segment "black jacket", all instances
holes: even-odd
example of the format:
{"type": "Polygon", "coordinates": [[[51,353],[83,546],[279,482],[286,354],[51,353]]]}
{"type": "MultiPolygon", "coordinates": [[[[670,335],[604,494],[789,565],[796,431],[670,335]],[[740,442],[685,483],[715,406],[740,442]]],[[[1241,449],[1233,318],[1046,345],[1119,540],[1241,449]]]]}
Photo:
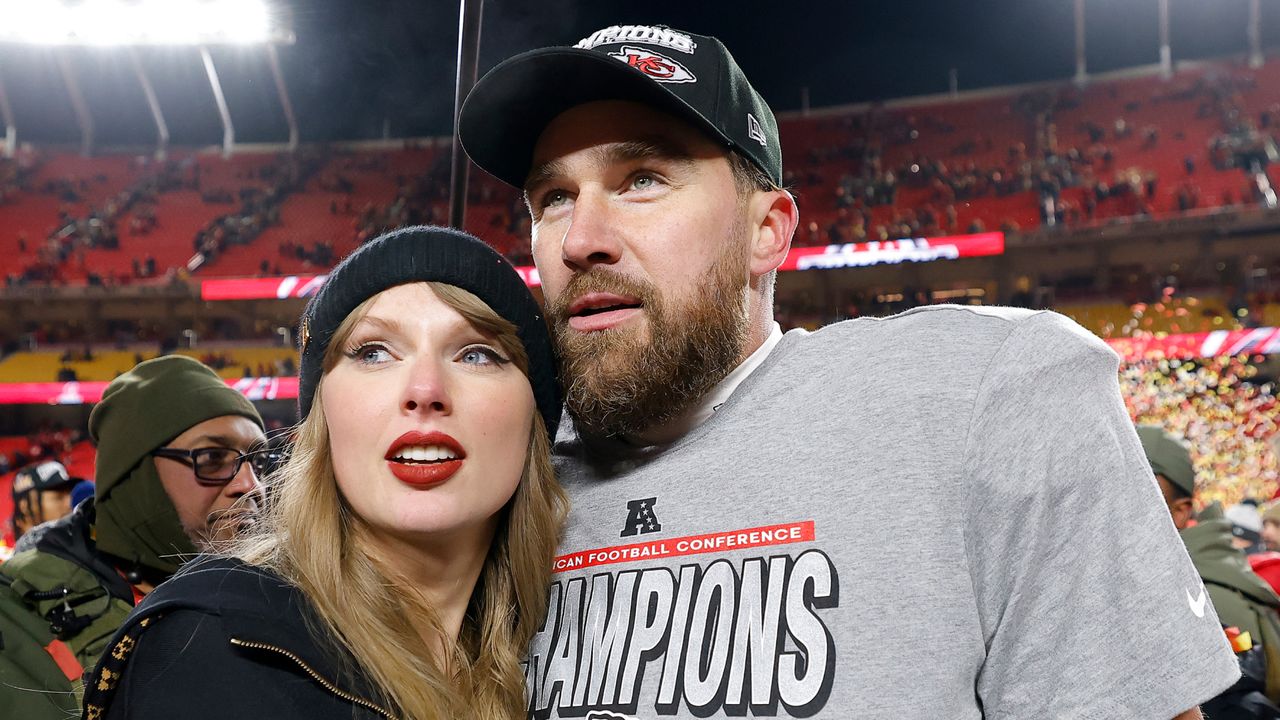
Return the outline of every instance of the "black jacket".
{"type": "Polygon", "coordinates": [[[86,685],[84,717],[90,720],[171,718],[225,720],[229,718],[281,718],[375,720],[394,717],[377,703],[369,682],[355,667],[354,661],[331,641],[318,641],[307,627],[319,627],[310,605],[299,589],[269,571],[233,559],[205,557],[194,560],[145,598],[124,623],[86,685]]]}

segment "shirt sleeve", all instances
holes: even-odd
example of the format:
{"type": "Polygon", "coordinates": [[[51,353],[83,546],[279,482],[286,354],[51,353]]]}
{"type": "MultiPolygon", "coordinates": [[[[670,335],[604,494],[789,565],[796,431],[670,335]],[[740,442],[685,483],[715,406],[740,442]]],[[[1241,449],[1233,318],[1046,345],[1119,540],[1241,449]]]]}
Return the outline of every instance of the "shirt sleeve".
{"type": "Polygon", "coordinates": [[[1123,403],[1117,379],[1118,358],[1103,342],[1059,314],[1044,312],[1019,321],[994,356],[979,388],[966,443],[964,470],[970,487],[965,509],[966,547],[987,654],[976,688],[987,719],[1045,717],[1169,719],[1217,695],[1235,682],[1240,670],[1210,602],[1173,524],[1123,403]]]}

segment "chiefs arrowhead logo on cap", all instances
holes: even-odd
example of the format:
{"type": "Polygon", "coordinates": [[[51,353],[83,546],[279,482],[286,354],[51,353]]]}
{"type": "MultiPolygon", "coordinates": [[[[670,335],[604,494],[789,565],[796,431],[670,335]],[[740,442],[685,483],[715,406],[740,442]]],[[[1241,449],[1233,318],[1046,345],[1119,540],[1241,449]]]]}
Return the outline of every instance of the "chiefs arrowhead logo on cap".
{"type": "Polygon", "coordinates": [[[625,46],[618,52],[613,52],[609,55],[639,70],[659,82],[668,83],[689,83],[696,82],[696,77],[680,63],[666,56],[651,50],[632,46],[625,46]]]}

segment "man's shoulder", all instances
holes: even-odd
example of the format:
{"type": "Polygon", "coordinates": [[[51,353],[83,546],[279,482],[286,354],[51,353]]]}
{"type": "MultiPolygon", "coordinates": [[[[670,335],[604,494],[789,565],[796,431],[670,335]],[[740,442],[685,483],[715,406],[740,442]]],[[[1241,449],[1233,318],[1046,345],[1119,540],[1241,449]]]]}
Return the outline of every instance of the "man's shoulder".
{"type": "Polygon", "coordinates": [[[0,582],[20,592],[30,589],[45,591],[60,587],[65,587],[74,593],[101,588],[101,584],[88,559],[56,553],[40,547],[30,547],[15,554],[0,566],[0,582]]]}
{"type": "Polygon", "coordinates": [[[967,346],[988,337],[1002,339],[1018,324],[1046,311],[1035,311],[1016,308],[988,306],[932,305],[919,307],[885,317],[864,317],[832,323],[814,331],[795,330],[785,334],[784,339],[788,344],[801,343],[812,345],[838,345],[846,343],[893,342],[903,339],[925,336],[941,342],[962,342],[967,346]]]}
{"type": "Polygon", "coordinates": [[[1012,341],[1034,345],[1045,355],[1075,352],[1114,354],[1103,341],[1070,319],[1053,311],[997,306],[965,306],[944,304],[918,307],[890,316],[878,318],[860,318],[833,323],[813,332],[793,331],[784,335],[785,347],[858,351],[877,346],[892,348],[906,345],[931,355],[944,356],[950,354],[989,353],[1012,341]]]}

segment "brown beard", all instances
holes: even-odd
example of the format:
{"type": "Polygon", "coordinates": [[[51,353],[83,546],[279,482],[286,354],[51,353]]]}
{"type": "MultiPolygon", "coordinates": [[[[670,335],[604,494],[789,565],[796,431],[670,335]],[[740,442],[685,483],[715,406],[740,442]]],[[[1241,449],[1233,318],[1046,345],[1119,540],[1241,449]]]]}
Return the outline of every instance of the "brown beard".
{"type": "Polygon", "coordinates": [[[747,260],[735,251],[742,243],[733,241],[705,274],[694,297],[683,305],[670,305],[653,284],[601,267],[573,276],[563,292],[547,305],[555,346],[561,360],[566,405],[579,429],[593,436],[629,435],[672,421],[690,408],[737,366],[747,335],[748,321],[745,305],[747,260]],[[639,298],[647,321],[648,337],[635,327],[580,333],[569,328],[568,303],[590,292],[604,292],[639,298]]]}

